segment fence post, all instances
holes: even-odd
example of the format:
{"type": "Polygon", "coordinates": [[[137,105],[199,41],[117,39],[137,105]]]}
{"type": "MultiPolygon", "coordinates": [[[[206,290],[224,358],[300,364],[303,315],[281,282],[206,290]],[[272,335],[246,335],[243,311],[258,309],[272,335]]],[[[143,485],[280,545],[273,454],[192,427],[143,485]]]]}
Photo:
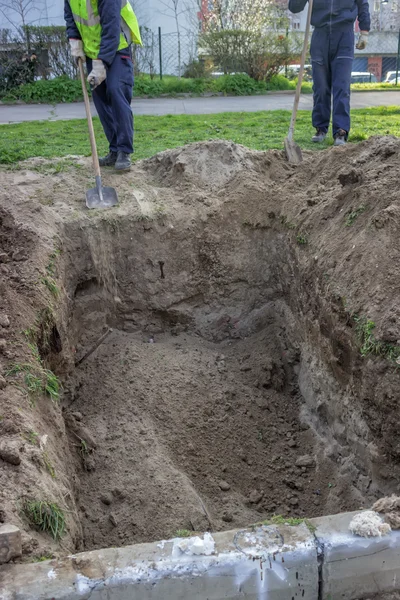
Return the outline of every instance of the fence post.
{"type": "Polygon", "coordinates": [[[162,44],[161,31],[161,27],[158,27],[158,35],[159,55],[159,67],[160,75],[160,79],[161,81],[163,77],[162,64],[162,44]]]}
{"type": "Polygon", "coordinates": [[[395,83],[397,87],[398,84],[399,73],[400,65],[400,32],[399,30],[398,44],[398,48],[396,60],[396,79],[395,83]]]}

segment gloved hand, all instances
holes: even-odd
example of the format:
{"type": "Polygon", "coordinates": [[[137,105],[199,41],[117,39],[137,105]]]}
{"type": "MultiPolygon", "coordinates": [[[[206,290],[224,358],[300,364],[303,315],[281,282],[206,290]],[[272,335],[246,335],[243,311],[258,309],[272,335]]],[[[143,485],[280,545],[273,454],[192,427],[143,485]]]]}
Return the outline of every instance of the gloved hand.
{"type": "Polygon", "coordinates": [[[357,42],[356,47],[358,50],[363,50],[366,48],[368,41],[368,37],[369,33],[366,31],[361,31],[357,42]]]}
{"type": "Polygon", "coordinates": [[[92,62],[92,69],[88,76],[87,80],[89,83],[92,89],[94,89],[102,83],[106,78],[106,70],[103,61],[95,58],[92,62]]]}
{"type": "Polygon", "coordinates": [[[74,59],[77,64],[80,57],[83,61],[86,59],[83,49],[83,44],[82,40],[76,39],[69,39],[70,46],[71,50],[71,54],[74,59]]]}

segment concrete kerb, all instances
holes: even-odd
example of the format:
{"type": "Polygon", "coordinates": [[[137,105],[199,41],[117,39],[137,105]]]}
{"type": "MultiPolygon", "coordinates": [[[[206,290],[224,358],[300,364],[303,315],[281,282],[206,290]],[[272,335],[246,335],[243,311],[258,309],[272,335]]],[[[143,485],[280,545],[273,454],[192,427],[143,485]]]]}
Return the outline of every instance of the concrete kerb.
{"type": "MultiPolygon", "coordinates": [[[[311,530],[305,523],[294,527],[287,525],[260,527],[214,534],[215,547],[212,554],[194,554],[202,549],[190,551],[190,543],[181,539],[87,552],[56,560],[32,564],[8,564],[0,568],[0,600],[7,600],[128,600],[220,600],[224,599],[273,600],[334,600],[338,599],[355,600],[379,592],[400,590],[400,532],[381,538],[366,539],[353,536],[347,528],[354,513],[311,520],[311,530]]],[[[211,549],[204,543],[205,552],[211,549]]]]}
{"type": "Polygon", "coordinates": [[[375,595],[375,594],[400,590],[400,531],[393,531],[390,535],[373,538],[361,538],[350,533],[349,526],[352,516],[357,513],[346,513],[312,520],[316,528],[315,532],[321,564],[321,581],[320,600],[354,600],[375,595]]]}

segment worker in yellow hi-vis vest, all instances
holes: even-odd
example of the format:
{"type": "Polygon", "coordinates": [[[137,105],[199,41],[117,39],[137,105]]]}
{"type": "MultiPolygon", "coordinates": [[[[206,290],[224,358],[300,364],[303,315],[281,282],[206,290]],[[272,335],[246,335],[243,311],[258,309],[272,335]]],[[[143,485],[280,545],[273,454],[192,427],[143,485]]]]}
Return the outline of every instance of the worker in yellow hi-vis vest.
{"type": "Polygon", "coordinates": [[[142,44],[139,26],[136,16],[128,0],[65,0],[64,10],[67,32],[73,58],[77,61],[81,58],[86,61],[88,72],[88,81],[92,87],[94,103],[109,143],[109,154],[100,160],[100,166],[113,166],[120,171],[129,170],[131,165],[131,155],[133,151],[133,116],[131,107],[134,79],[131,44],[142,44]]]}

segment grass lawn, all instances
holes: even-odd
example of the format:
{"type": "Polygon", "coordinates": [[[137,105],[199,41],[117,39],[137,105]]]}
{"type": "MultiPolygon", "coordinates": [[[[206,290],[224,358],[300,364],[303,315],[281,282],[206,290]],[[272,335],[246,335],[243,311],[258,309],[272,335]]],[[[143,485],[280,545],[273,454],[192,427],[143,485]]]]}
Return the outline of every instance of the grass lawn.
{"type": "MultiPolygon", "coordinates": [[[[282,149],[289,125],[290,111],[265,111],[250,113],[226,113],[214,115],[195,115],[139,116],[135,118],[135,160],[149,157],[160,151],[193,142],[214,139],[227,139],[258,150],[282,149]]],[[[17,161],[38,156],[50,158],[70,155],[90,155],[90,148],[86,120],[70,120],[68,121],[54,121],[30,122],[0,126],[0,164],[12,164],[17,161]]],[[[392,134],[400,137],[400,107],[379,107],[367,109],[352,110],[352,127],[350,142],[356,142],[366,139],[370,136],[392,134]]],[[[311,125],[311,112],[300,110],[297,125],[296,140],[303,148],[317,150],[327,147],[332,141],[328,140],[325,144],[316,146],[311,143],[310,139],[314,131],[311,125]]],[[[107,152],[107,143],[97,117],[94,121],[100,155],[107,152]]]]}

